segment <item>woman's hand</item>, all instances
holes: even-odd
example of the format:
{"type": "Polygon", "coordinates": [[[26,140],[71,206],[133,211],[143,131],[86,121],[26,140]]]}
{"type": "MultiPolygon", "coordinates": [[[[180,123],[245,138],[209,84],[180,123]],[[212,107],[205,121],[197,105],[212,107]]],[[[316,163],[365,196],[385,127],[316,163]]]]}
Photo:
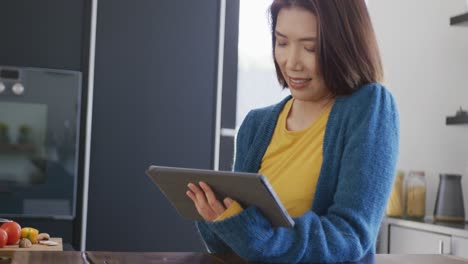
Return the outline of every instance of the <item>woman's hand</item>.
{"type": "Polygon", "coordinates": [[[204,218],[204,220],[212,222],[219,216],[232,204],[233,200],[227,197],[224,200],[222,204],[216,197],[209,185],[203,182],[199,182],[200,187],[195,184],[191,183],[187,184],[189,189],[186,193],[189,198],[193,201],[199,214],[204,218]]]}

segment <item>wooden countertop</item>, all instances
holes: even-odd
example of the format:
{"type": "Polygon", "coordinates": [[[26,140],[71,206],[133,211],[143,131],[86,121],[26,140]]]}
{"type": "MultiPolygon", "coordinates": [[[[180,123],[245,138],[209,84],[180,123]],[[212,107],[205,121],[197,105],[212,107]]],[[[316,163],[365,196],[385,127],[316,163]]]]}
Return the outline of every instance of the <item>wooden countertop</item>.
{"type": "Polygon", "coordinates": [[[50,240],[58,243],[58,245],[54,246],[50,246],[39,244],[33,244],[32,247],[28,248],[21,248],[20,249],[18,245],[8,245],[2,248],[0,248],[0,252],[5,251],[63,251],[63,249],[62,238],[54,237],[53,236],[50,240]]]}
{"type": "Polygon", "coordinates": [[[111,264],[124,263],[169,263],[173,264],[182,263],[194,263],[192,264],[201,263],[212,264],[225,263],[248,263],[239,259],[233,262],[230,258],[223,258],[223,256],[218,256],[205,253],[177,252],[160,253],[150,252],[141,253],[135,252],[86,252],[90,264],[99,263],[107,263],[111,264]],[[230,262],[226,262],[226,259],[230,260],[230,262]]]}
{"type": "MultiPolygon", "coordinates": [[[[2,251],[0,254],[0,264],[22,264],[33,263],[42,264],[67,263],[72,264],[76,263],[85,264],[90,264],[105,263],[110,264],[137,263],[141,264],[160,263],[169,263],[174,264],[191,263],[195,264],[200,263],[208,264],[237,263],[249,263],[232,256],[214,255],[205,253],[191,252],[89,252],[67,251],[62,252],[42,251],[2,251]]],[[[438,264],[468,264],[468,259],[464,259],[446,255],[391,255],[380,254],[376,255],[371,255],[360,261],[356,262],[349,262],[348,264],[438,264]]]]}

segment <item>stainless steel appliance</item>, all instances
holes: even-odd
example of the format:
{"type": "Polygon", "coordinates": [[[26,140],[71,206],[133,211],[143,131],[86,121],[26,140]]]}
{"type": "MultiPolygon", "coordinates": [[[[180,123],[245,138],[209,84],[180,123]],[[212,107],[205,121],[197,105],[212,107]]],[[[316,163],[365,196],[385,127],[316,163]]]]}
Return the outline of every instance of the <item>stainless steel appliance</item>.
{"type": "Polygon", "coordinates": [[[43,217],[48,217],[60,219],[73,219],[75,215],[76,197],[78,148],[79,142],[80,102],[82,76],[80,72],[73,71],[35,68],[0,66],[0,216],[43,217]]]}

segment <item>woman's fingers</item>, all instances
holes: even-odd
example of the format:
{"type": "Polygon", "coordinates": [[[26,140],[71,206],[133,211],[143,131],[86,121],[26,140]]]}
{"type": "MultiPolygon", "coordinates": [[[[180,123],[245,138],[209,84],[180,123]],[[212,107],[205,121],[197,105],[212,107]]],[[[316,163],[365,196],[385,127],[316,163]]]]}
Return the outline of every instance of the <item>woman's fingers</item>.
{"type": "MultiPolygon", "coordinates": [[[[220,213],[217,211],[211,206],[208,201],[205,193],[204,190],[195,184],[191,183],[188,184],[189,189],[193,194],[192,198],[189,196],[194,202],[198,212],[204,219],[208,221],[212,221],[217,218],[220,213]]],[[[213,207],[217,208],[216,206],[213,207]]],[[[189,195],[188,192],[187,195],[189,195]]]]}
{"type": "Polygon", "coordinates": [[[196,198],[197,202],[198,203],[203,204],[201,203],[206,203],[206,197],[203,191],[196,185],[192,183],[190,183],[189,182],[188,187],[194,194],[196,198]]]}
{"type": "Polygon", "coordinates": [[[189,189],[186,193],[189,198],[195,203],[197,203],[197,200],[195,194],[191,191],[189,189]]]}
{"type": "Polygon", "coordinates": [[[208,184],[207,184],[203,182],[199,182],[200,186],[204,192],[207,199],[208,205],[212,208],[214,212],[218,215],[222,214],[225,210],[225,208],[221,202],[217,200],[217,199],[214,193],[208,184]]]}
{"type": "Polygon", "coordinates": [[[223,200],[223,202],[226,208],[230,207],[230,206],[233,202],[233,200],[231,198],[227,197],[223,200]]]}
{"type": "Polygon", "coordinates": [[[187,196],[193,201],[196,208],[200,215],[205,218],[205,216],[201,214],[201,211],[198,205],[198,201],[194,193],[190,190],[189,189],[186,193],[187,196]]]}

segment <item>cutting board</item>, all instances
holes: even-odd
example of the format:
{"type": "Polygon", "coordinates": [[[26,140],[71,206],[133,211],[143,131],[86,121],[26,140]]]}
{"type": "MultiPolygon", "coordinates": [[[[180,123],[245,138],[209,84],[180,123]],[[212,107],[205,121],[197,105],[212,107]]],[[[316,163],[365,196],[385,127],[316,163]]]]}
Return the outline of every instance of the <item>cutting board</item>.
{"type": "Polygon", "coordinates": [[[49,239],[58,243],[58,245],[54,246],[50,246],[39,244],[33,244],[32,247],[28,248],[21,248],[20,249],[18,245],[8,245],[2,248],[0,248],[0,251],[63,251],[63,247],[62,238],[55,237],[53,238],[49,239]]]}

